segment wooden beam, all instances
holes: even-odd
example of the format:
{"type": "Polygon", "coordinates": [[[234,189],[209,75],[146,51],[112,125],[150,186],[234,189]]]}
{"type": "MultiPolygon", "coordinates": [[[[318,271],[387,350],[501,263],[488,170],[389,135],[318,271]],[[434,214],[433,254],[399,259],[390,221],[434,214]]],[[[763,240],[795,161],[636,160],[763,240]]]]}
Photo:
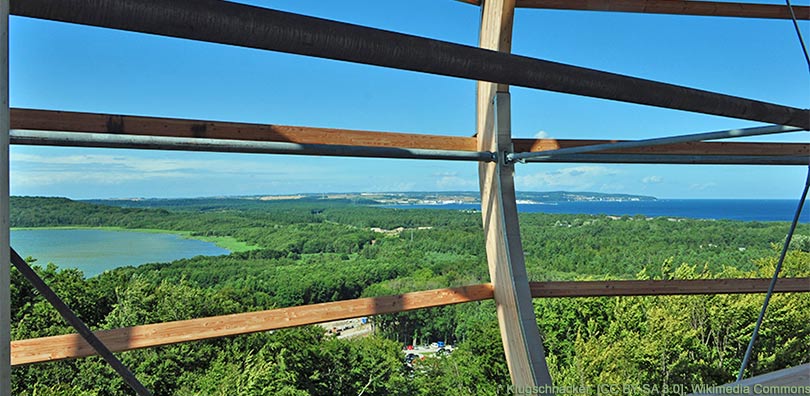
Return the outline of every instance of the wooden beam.
{"type": "MultiPolygon", "coordinates": [[[[569,297],[645,296],[660,295],[728,294],[766,293],[771,279],[707,279],[685,280],[626,280],[604,281],[574,281],[530,282],[531,293],[534,298],[569,297]]],[[[810,278],[780,278],[775,287],[775,292],[810,292],[810,278]]]]}
{"type": "MultiPolygon", "coordinates": [[[[520,8],[530,8],[597,11],[605,11],[639,13],[708,16],[778,19],[792,19],[787,5],[705,1],[673,0],[517,0],[516,6],[520,8]]],[[[810,6],[792,6],[797,19],[804,20],[810,19],[810,6]]]]}
{"type": "Polygon", "coordinates": [[[358,146],[433,149],[474,151],[476,147],[475,138],[448,136],[364,131],[339,129],[211,121],[88,113],[26,109],[11,109],[11,129],[99,133],[178,137],[288,142],[306,144],[353,145],[358,146]]]}
{"type": "MultiPolygon", "coordinates": [[[[264,311],[220,316],[99,331],[94,332],[111,350],[115,352],[285,328],[378,314],[392,313],[424,308],[492,299],[494,295],[492,284],[480,284],[463,287],[408,293],[401,295],[343,301],[264,311]]],[[[770,279],[709,279],[705,280],[601,281],[576,281],[530,282],[531,295],[535,298],[551,298],[664,295],[765,293],[770,279]]],[[[12,366],[91,356],[94,352],[77,333],[65,335],[13,341],[11,345],[12,366]]],[[[810,292],[810,278],[780,278],[776,286],[775,292],[810,292]]]]}
{"type": "MultiPolygon", "coordinates": [[[[502,153],[512,151],[511,122],[511,109],[508,85],[479,81],[477,85],[477,149],[498,153],[498,163],[479,163],[479,179],[483,222],[489,271],[494,290],[494,296],[502,341],[512,384],[518,387],[552,385],[532,303],[520,234],[514,185],[514,164],[506,163],[502,153]]],[[[506,53],[511,51],[512,30],[514,15],[514,0],[485,0],[482,10],[479,47],[506,53]]]]}
{"type": "Polygon", "coordinates": [[[780,166],[807,166],[810,156],[742,156],[670,155],[621,154],[574,154],[570,155],[556,156],[550,159],[528,159],[527,163],[588,163],[611,164],[668,164],[691,165],[757,165],[780,166]]]}
{"type": "Polygon", "coordinates": [[[25,0],[10,2],[11,11],[14,15],[109,28],[317,57],[433,74],[491,82],[715,115],[810,129],[810,110],[781,105],[553,62],[426,38],[220,0],[177,1],[173,0],[25,0]]]}
{"type": "MultiPolygon", "coordinates": [[[[357,146],[472,151],[476,151],[477,139],[472,137],[350,130],[342,129],[229,122],[92,113],[13,108],[11,112],[11,129],[154,136],[286,142],[304,144],[351,145],[357,146]]],[[[810,156],[810,144],[803,143],[697,142],[635,149],[606,151],[601,153],[626,154],[701,155],[778,156],[810,156]]],[[[516,152],[549,150],[615,142],[620,140],[526,139],[513,139],[514,148],[516,152]]]]}
{"type": "MultiPolygon", "coordinates": [[[[400,312],[424,308],[491,299],[494,291],[489,283],[469,286],[416,292],[399,295],[357,299],[256,312],[244,313],[115,329],[95,332],[98,337],[111,351],[115,352],[257,332],[373,315],[400,312]]],[[[57,336],[15,341],[11,343],[11,365],[18,365],[89,356],[96,353],[77,333],[57,336]]]]}
{"type": "MultiPolygon", "coordinates": [[[[753,156],[805,156],[810,155],[810,144],[804,143],[766,143],[744,142],[695,142],[620,150],[601,151],[597,154],[649,154],[672,155],[730,155],[753,156]]],[[[543,139],[512,139],[516,152],[532,152],[609,143],[621,142],[621,140],[587,140],[543,139]]]]}

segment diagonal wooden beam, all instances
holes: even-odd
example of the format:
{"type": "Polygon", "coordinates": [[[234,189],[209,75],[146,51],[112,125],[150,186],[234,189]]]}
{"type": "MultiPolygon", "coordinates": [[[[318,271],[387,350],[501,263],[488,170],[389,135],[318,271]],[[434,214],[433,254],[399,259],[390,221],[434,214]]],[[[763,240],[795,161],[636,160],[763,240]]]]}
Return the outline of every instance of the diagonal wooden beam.
{"type": "Polygon", "coordinates": [[[574,66],[447,42],[219,0],[180,1],[176,0],[23,0],[10,2],[13,15],[117,29],[338,60],[518,86],[743,119],[810,129],[810,111],[796,108],[574,66]]]}
{"type": "MultiPolygon", "coordinates": [[[[512,384],[517,387],[533,387],[552,384],[532,304],[518,218],[514,182],[514,164],[506,162],[503,153],[512,151],[511,120],[511,109],[508,85],[479,81],[477,85],[477,128],[478,150],[498,153],[498,162],[480,163],[478,169],[483,223],[489,272],[494,289],[494,296],[501,337],[512,384]]],[[[505,52],[511,51],[512,29],[514,17],[514,0],[485,0],[482,10],[479,45],[483,48],[505,52]]]]}

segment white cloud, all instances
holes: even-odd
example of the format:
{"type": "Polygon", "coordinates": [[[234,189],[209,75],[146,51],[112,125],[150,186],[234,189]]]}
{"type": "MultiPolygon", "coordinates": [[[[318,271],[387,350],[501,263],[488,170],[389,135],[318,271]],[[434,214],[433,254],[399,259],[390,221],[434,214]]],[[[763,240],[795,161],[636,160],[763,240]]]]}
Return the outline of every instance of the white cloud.
{"type": "Polygon", "coordinates": [[[440,189],[447,190],[467,190],[473,188],[477,188],[478,184],[477,180],[473,180],[468,178],[464,178],[457,176],[442,176],[436,180],[436,187],[440,189]]]}
{"type": "Polygon", "coordinates": [[[543,130],[539,130],[534,136],[534,138],[539,139],[546,139],[550,137],[549,133],[543,130]]]}
{"type": "Polygon", "coordinates": [[[645,177],[642,179],[642,183],[647,184],[653,184],[660,183],[664,180],[661,176],[653,175],[654,176],[649,176],[645,177]]]}
{"type": "Polygon", "coordinates": [[[704,183],[699,183],[693,184],[689,186],[689,190],[696,191],[703,191],[717,186],[717,183],[713,182],[708,182],[704,183]]]}
{"type": "Polygon", "coordinates": [[[22,171],[18,172],[13,172],[10,177],[12,185],[21,187],[44,186],[65,183],[83,183],[108,185],[121,184],[134,181],[139,181],[160,178],[182,178],[193,177],[194,175],[190,173],[178,172],[161,172],[160,174],[148,173],[140,173],[113,171],[58,171],[54,172],[46,171],[22,171]]]}
{"type": "Polygon", "coordinates": [[[403,181],[391,181],[389,182],[385,182],[365,187],[360,187],[359,189],[366,192],[390,192],[409,191],[413,191],[417,188],[417,184],[413,182],[403,181]]]}
{"type": "Polygon", "coordinates": [[[22,187],[43,186],[66,183],[78,183],[110,185],[139,181],[173,180],[198,178],[202,176],[208,178],[213,177],[260,176],[287,179],[305,174],[323,175],[329,172],[315,167],[291,164],[286,166],[270,165],[258,159],[213,159],[165,158],[147,158],[135,156],[92,154],[68,155],[45,155],[10,152],[11,172],[12,184],[22,187]]]}
{"type": "Polygon", "coordinates": [[[441,172],[435,172],[431,175],[436,178],[435,180],[435,187],[441,190],[463,190],[478,189],[478,177],[461,175],[456,171],[443,171],[441,172]]]}
{"type": "Polygon", "coordinates": [[[65,170],[69,167],[91,166],[95,167],[104,166],[109,168],[127,170],[135,172],[160,172],[184,170],[212,170],[216,169],[223,170],[244,170],[244,161],[214,160],[166,159],[91,154],[87,155],[47,156],[40,155],[17,153],[11,153],[10,157],[11,163],[20,163],[40,165],[62,166],[65,170]]]}
{"type": "Polygon", "coordinates": [[[525,175],[520,175],[515,177],[517,189],[555,188],[574,189],[583,189],[607,185],[604,180],[619,173],[604,166],[577,166],[546,172],[541,172],[525,175]]]}

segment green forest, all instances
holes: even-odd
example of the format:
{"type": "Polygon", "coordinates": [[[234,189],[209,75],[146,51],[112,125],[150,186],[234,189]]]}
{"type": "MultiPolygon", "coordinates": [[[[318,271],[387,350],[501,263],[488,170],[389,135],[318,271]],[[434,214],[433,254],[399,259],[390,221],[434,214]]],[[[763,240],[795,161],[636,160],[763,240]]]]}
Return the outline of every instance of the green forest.
{"type": "MultiPolygon", "coordinates": [[[[222,200],[170,200],[160,207],[122,207],[57,198],[11,197],[11,227],[112,227],[182,231],[198,237],[232,237],[255,249],[214,257],[197,257],[170,262],[118,268],[88,279],[76,269],[62,269],[19,252],[92,329],[104,329],[489,282],[480,213],[431,209],[397,209],[369,206],[360,201],[307,199],[290,201],[222,200]]],[[[492,300],[372,317],[375,332],[368,336],[348,339],[333,337],[319,325],[130,351],[116,354],[152,392],[163,395],[505,395],[509,378],[492,300]],[[454,352],[405,365],[403,346],[441,341],[454,345],[454,352]]],[[[737,295],[576,298],[539,298],[532,301],[555,385],[631,384],[690,390],[696,385],[717,385],[734,381],[764,296],[737,295]]],[[[528,273],[531,281],[618,279],[691,279],[771,277],[788,224],[639,217],[635,216],[521,214],[520,223],[528,273]]],[[[786,293],[773,296],[747,376],[810,362],[810,293],[786,293]]],[[[131,391],[102,359],[94,357],[14,367],[12,383],[14,395],[132,395],[131,391]]],[[[25,339],[73,332],[57,313],[16,270],[12,271],[12,339],[25,339]]],[[[787,277],[810,276],[810,226],[801,223],[781,275],[787,277]]]]}

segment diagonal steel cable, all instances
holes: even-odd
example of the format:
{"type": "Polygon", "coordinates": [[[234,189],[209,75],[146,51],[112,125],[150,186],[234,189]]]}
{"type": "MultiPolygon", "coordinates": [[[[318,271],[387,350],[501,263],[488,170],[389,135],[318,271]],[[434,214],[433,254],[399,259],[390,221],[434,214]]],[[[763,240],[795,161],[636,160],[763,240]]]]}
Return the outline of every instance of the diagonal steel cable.
{"type": "Polygon", "coordinates": [[[749,343],[746,350],[737,378],[738,383],[741,379],[750,359],[753,349],[756,340],[772,295],[788,249],[801,214],[810,186],[810,166],[809,166],[804,188],[796,210],[788,233],[784,244],[781,251],[779,259],[776,266],[760,312],[749,343]]]}
{"type": "Polygon", "coordinates": [[[97,351],[99,355],[107,361],[110,365],[139,396],[152,396],[151,392],[138,380],[135,376],[106,346],[66,304],[44,281],[12,247],[11,252],[11,262],[20,272],[43,296],[48,302],[52,304],[60,314],[85,340],[91,347],[97,351]]]}

